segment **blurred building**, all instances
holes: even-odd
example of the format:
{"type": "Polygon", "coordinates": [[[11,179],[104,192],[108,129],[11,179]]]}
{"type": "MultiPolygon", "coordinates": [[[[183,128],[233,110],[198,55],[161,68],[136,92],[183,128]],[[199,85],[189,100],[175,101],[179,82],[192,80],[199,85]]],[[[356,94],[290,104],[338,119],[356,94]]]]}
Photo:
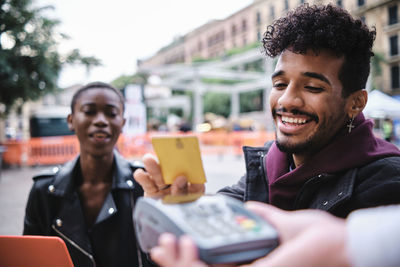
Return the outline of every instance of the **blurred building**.
{"type": "MultiPolygon", "coordinates": [[[[16,109],[12,109],[4,121],[4,131],[0,131],[3,135],[0,136],[0,142],[4,142],[6,140],[26,140],[30,138],[32,129],[30,122],[33,117],[53,119],[58,118],[62,118],[66,121],[66,116],[70,110],[70,103],[73,95],[82,85],[75,85],[53,93],[45,95],[45,96],[35,101],[29,101],[18,103],[17,104],[20,108],[16,109]]],[[[53,127],[60,127],[57,125],[53,127]]],[[[35,127],[39,129],[41,127],[35,127]]]]}
{"type": "MultiPolygon", "coordinates": [[[[288,11],[305,2],[312,4],[321,4],[332,3],[344,7],[353,15],[365,21],[367,25],[376,27],[377,33],[374,49],[376,54],[374,66],[376,74],[370,85],[391,95],[400,94],[400,68],[399,37],[400,33],[399,10],[400,0],[338,0],[334,1],[320,0],[254,0],[252,4],[244,8],[224,19],[211,21],[176,39],[169,45],[160,49],[156,54],[149,58],[138,61],[139,69],[163,66],[169,64],[184,63],[189,64],[193,62],[218,58],[224,58],[230,51],[259,43],[267,26],[275,19],[279,18],[288,11]]],[[[259,58],[254,60],[260,60],[263,56],[259,52],[259,58]]],[[[259,46],[253,49],[259,50],[259,46]]]]}

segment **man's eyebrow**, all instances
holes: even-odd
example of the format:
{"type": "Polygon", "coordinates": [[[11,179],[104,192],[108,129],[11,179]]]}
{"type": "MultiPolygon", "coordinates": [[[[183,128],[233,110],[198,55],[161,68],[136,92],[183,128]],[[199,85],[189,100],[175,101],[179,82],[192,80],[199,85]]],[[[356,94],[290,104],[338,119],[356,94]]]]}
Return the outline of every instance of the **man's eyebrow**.
{"type": "Polygon", "coordinates": [[[276,77],[284,74],[285,72],[282,70],[274,72],[271,76],[271,80],[272,79],[276,77]]]}
{"type": "Polygon", "coordinates": [[[330,81],[323,75],[319,73],[313,72],[304,72],[303,75],[308,77],[315,78],[324,82],[330,85],[331,85],[330,81]]]}
{"type": "MultiPolygon", "coordinates": [[[[82,103],[81,107],[82,105],[82,107],[87,106],[92,107],[96,107],[96,103],[92,102],[85,102],[87,103],[82,103]]],[[[115,108],[119,109],[120,108],[116,105],[112,104],[106,104],[105,106],[108,108],[115,108]]]]}

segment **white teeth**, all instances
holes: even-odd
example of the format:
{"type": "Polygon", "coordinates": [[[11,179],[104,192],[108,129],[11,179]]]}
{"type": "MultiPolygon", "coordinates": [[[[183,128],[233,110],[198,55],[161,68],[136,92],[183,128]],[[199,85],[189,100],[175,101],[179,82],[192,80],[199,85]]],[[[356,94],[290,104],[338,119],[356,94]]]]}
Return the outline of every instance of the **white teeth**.
{"type": "Polygon", "coordinates": [[[287,123],[302,124],[306,123],[306,119],[302,118],[294,118],[290,117],[282,116],[282,122],[287,123]]]}

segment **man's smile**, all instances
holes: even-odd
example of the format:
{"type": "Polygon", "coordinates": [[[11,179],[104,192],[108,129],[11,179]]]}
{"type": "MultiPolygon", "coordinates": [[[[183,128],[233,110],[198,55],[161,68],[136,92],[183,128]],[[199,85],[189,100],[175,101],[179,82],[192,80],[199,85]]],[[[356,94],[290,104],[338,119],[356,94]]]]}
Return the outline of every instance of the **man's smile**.
{"type": "Polygon", "coordinates": [[[304,124],[308,121],[304,118],[295,118],[297,117],[293,118],[293,117],[282,116],[281,119],[284,124],[288,123],[297,124],[304,124]]]}

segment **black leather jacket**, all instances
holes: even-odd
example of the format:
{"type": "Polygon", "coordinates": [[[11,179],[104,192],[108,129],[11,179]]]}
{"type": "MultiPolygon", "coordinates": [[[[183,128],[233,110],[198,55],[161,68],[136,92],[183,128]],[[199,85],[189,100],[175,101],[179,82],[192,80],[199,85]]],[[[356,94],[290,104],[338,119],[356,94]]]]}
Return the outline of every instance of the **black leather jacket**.
{"type": "MultiPolygon", "coordinates": [[[[327,211],[339,217],[345,217],[353,210],[383,205],[396,204],[400,204],[400,157],[387,157],[370,163],[362,167],[350,169],[344,172],[338,173],[321,173],[315,177],[311,177],[303,186],[297,195],[296,201],[293,206],[293,210],[302,209],[319,209],[327,211]]],[[[241,178],[237,184],[221,189],[219,192],[243,201],[247,201],[251,200],[269,203],[269,197],[268,182],[265,164],[265,157],[272,143],[268,143],[265,147],[243,147],[246,164],[246,175],[241,178]]]]}
{"type": "Polygon", "coordinates": [[[60,168],[54,168],[54,173],[47,173],[34,177],[34,182],[27,202],[23,235],[32,235],[59,236],[65,241],[72,259],[75,266],[153,266],[146,255],[138,251],[132,219],[132,209],[137,198],[143,195],[143,191],[139,184],[134,181],[132,174],[135,169],[142,166],[131,164],[120,156],[117,152],[114,152],[114,173],[112,187],[94,225],[89,230],[85,225],[85,220],[75,182],[76,173],[79,168],[79,157],[60,168]]]}

